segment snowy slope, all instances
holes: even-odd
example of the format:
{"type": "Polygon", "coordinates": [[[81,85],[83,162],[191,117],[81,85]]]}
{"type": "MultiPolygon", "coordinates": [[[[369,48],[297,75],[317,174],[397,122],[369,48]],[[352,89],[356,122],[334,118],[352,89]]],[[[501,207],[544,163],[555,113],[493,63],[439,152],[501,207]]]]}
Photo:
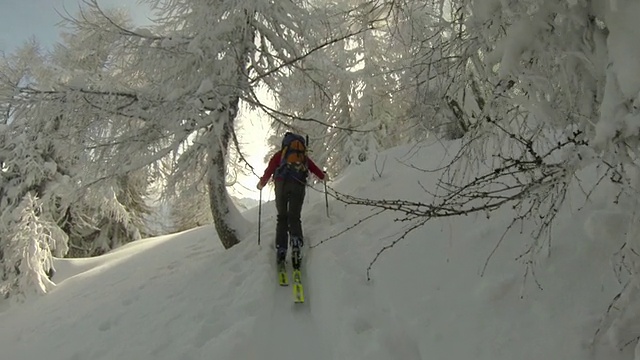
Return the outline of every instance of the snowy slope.
{"type": "MultiPolygon", "coordinates": [[[[276,286],[272,243],[276,208],[270,203],[263,204],[262,244],[258,246],[255,232],[232,250],[223,251],[211,226],[140,241],[95,259],[57,261],[56,288],[51,294],[0,313],[0,358],[9,360],[46,359],[52,360],[151,359],[193,360],[200,359],[340,359],[351,360],[426,359],[433,360],[482,359],[632,359],[633,345],[619,351],[610,347],[603,336],[590,343],[611,300],[621,289],[611,270],[611,256],[619,247],[625,217],[609,209],[607,193],[598,193],[586,206],[576,190],[555,225],[550,255],[535,258],[535,280],[521,261],[515,260],[529,244],[527,225],[509,232],[480,277],[481,270],[510,220],[509,208],[487,218],[483,215],[432,221],[384,254],[372,268],[372,281],[366,279],[366,268],[380,248],[397,237],[408,224],[392,221],[398,214],[382,214],[345,233],[306,250],[304,283],[308,302],[300,306],[292,303],[291,289],[276,286]]],[[[436,175],[411,170],[397,160],[425,168],[435,167],[447,156],[439,144],[417,148],[402,147],[380,155],[388,159],[380,177],[372,164],[355,167],[330,186],[351,195],[390,199],[398,197],[418,200],[424,196],[420,184],[433,184],[436,175]]],[[[330,202],[331,218],[326,218],[324,198],[319,185],[309,191],[302,217],[308,246],[320,243],[371,213],[371,209],[330,202]]],[[[257,222],[258,208],[244,212],[248,219],[257,222]]]]}

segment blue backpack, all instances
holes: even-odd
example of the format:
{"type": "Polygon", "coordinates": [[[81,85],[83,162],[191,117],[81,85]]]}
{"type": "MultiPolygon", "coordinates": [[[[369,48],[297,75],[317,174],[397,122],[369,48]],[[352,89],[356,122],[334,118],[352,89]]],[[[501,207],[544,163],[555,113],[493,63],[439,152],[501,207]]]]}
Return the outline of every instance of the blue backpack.
{"type": "Polygon", "coordinates": [[[308,175],[307,158],[307,151],[305,139],[303,136],[289,132],[287,132],[283,138],[281,152],[281,161],[279,166],[276,170],[275,175],[284,179],[297,180],[301,182],[305,182],[308,175]]]}

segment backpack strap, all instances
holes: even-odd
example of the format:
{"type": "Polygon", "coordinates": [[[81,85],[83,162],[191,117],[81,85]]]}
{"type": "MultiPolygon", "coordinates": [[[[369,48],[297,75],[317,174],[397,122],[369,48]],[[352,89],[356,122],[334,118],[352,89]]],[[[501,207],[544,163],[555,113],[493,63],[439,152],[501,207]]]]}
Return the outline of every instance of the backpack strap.
{"type": "Polygon", "coordinates": [[[288,148],[288,146],[284,146],[281,152],[280,166],[284,165],[286,161],[286,155],[288,148]]]}

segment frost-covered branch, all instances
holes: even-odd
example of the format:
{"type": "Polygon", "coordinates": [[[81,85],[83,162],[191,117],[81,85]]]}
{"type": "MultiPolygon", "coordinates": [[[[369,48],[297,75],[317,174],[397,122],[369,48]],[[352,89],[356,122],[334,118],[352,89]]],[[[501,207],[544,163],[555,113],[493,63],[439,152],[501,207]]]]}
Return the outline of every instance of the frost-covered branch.
{"type": "MultiPolygon", "coordinates": [[[[538,222],[538,227],[531,235],[535,242],[520,256],[532,256],[542,248],[540,240],[545,233],[550,234],[549,230],[564,200],[575,169],[567,166],[562,162],[554,162],[554,154],[564,149],[573,149],[586,146],[584,141],[578,140],[581,133],[577,132],[572,137],[560,142],[543,152],[537,151],[533,145],[513,134],[514,141],[521,146],[522,152],[510,154],[499,154],[500,160],[496,166],[471,177],[459,185],[460,178],[444,178],[463,157],[453,156],[454,160],[441,170],[443,175],[436,186],[442,193],[428,193],[432,201],[426,202],[396,199],[391,200],[360,198],[338,192],[332,189],[331,195],[339,201],[349,205],[361,205],[402,214],[394,220],[412,223],[405,232],[388,245],[384,246],[371,263],[368,272],[379,256],[416,229],[425,224],[431,219],[483,213],[488,216],[491,212],[508,205],[516,212],[507,232],[515,223],[530,220],[538,222]]],[[[459,152],[467,151],[464,147],[459,152]]],[[[502,237],[496,246],[502,242],[502,237]]],[[[550,247],[550,237],[548,243],[550,247]]]]}

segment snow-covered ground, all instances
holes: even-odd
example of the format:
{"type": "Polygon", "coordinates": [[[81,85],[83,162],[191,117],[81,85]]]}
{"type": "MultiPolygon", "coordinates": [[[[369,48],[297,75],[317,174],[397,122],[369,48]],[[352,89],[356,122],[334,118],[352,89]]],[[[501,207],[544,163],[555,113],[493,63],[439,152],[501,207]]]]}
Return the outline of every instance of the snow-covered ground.
{"type": "MultiPolygon", "coordinates": [[[[142,240],[95,259],[57,260],[56,289],[48,295],[11,308],[0,315],[0,359],[97,360],[131,359],[140,360],[253,359],[428,360],[633,359],[633,344],[620,351],[610,347],[605,329],[593,338],[610,303],[622,287],[616,280],[611,265],[612,254],[620,248],[626,217],[614,211],[606,192],[595,193],[587,205],[577,191],[573,192],[554,226],[550,254],[535,257],[535,277],[517,257],[530,245],[528,224],[510,231],[489,262],[483,277],[480,272],[511,219],[511,209],[504,209],[487,218],[485,214],[431,221],[384,254],[372,268],[372,281],[366,279],[366,268],[378,251],[400,234],[410,224],[392,221],[398,214],[382,214],[319,246],[308,248],[304,259],[306,304],[293,304],[290,287],[277,287],[272,242],[276,209],[272,203],[263,203],[261,245],[257,245],[257,231],[229,251],[223,251],[212,227],[203,227],[177,234],[142,240]]],[[[437,174],[415,171],[400,163],[408,161],[422,168],[435,167],[447,156],[439,143],[419,148],[403,147],[380,155],[377,170],[373,163],[355,167],[330,185],[339,191],[361,197],[422,199],[424,193],[420,185],[434,185],[437,174]],[[381,161],[386,155],[386,163],[380,177],[381,161]]],[[[323,189],[309,189],[302,216],[308,246],[312,246],[347,228],[372,212],[368,207],[347,206],[330,199],[330,218],[326,217],[323,189]]],[[[257,223],[257,207],[244,212],[247,218],[257,223]]]]}

